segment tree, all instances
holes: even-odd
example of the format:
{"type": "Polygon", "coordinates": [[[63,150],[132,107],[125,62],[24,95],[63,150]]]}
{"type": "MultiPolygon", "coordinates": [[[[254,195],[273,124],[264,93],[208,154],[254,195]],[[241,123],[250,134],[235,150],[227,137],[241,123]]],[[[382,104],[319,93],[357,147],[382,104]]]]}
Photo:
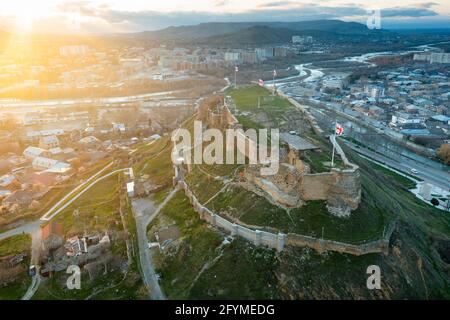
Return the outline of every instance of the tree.
{"type": "Polygon", "coordinates": [[[450,164],[450,144],[446,143],[448,144],[444,144],[437,150],[437,154],[440,159],[446,164],[450,164]]]}
{"type": "Polygon", "coordinates": [[[439,204],[439,200],[435,198],[432,198],[431,201],[430,201],[433,206],[438,206],[439,204]]]}

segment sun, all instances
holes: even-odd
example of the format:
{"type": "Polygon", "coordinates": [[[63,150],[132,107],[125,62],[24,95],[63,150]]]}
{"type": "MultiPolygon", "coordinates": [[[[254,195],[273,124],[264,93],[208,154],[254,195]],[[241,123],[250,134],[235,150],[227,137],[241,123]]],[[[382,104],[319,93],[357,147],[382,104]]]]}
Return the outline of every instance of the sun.
{"type": "Polygon", "coordinates": [[[12,18],[17,29],[21,31],[31,31],[33,25],[39,17],[45,16],[48,12],[49,7],[47,6],[48,2],[34,1],[16,0],[15,0],[0,4],[0,9],[4,15],[8,16],[12,18]]]}
{"type": "Polygon", "coordinates": [[[29,31],[32,29],[34,20],[35,20],[36,16],[30,9],[25,9],[23,10],[22,10],[18,13],[16,13],[16,21],[18,29],[24,31],[29,31]]]}

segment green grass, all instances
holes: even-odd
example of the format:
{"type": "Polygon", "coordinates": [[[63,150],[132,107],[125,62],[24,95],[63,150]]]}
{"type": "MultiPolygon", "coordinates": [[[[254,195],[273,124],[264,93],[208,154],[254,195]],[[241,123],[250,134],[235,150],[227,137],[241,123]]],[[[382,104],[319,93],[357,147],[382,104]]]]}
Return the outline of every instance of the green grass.
{"type": "Polygon", "coordinates": [[[99,182],[81,196],[73,203],[59,214],[54,221],[61,223],[65,232],[71,234],[77,234],[87,230],[95,230],[104,226],[108,225],[110,220],[115,220],[120,221],[120,216],[118,212],[119,204],[119,189],[124,187],[118,184],[118,175],[122,173],[118,173],[99,182]],[[75,218],[73,214],[74,210],[79,210],[79,216],[75,218]]]}
{"type": "Polygon", "coordinates": [[[5,287],[0,287],[0,300],[17,300],[21,298],[25,293],[32,279],[28,276],[27,271],[28,266],[30,257],[31,245],[31,237],[28,235],[17,235],[5,239],[0,242],[0,257],[4,257],[21,253],[27,254],[24,260],[19,264],[23,271],[20,276],[17,280],[5,287]]]}
{"type": "Polygon", "coordinates": [[[216,180],[212,177],[204,173],[200,170],[198,165],[193,165],[191,173],[185,175],[185,180],[201,203],[205,202],[218,192],[224,185],[222,181],[216,180]]]}
{"type": "MultiPolygon", "coordinates": [[[[286,121],[285,114],[288,111],[296,110],[294,106],[290,104],[290,102],[283,98],[278,96],[272,96],[270,91],[265,88],[258,86],[249,86],[244,88],[228,90],[226,94],[232,97],[236,105],[239,112],[245,111],[254,113],[259,112],[264,112],[268,116],[269,120],[273,122],[275,127],[280,127],[281,123],[286,121]],[[260,108],[258,108],[258,97],[260,97],[260,108]]],[[[261,128],[261,125],[243,116],[239,115],[238,118],[239,122],[246,128],[261,128]]]]}
{"type": "Polygon", "coordinates": [[[275,272],[279,265],[279,261],[274,250],[268,250],[264,248],[253,246],[243,239],[237,238],[228,246],[225,248],[222,255],[218,261],[204,272],[194,285],[189,295],[189,299],[278,299],[282,298],[282,293],[277,287],[277,278],[275,272]]]}
{"type": "MultiPolygon", "coordinates": [[[[156,252],[155,259],[157,272],[161,275],[161,284],[163,291],[169,299],[181,299],[188,298],[190,289],[196,277],[207,262],[211,260],[217,255],[216,249],[222,241],[220,235],[209,229],[205,223],[199,219],[198,215],[192,208],[187,198],[182,191],[179,191],[167,204],[162,210],[161,214],[167,218],[174,221],[180,231],[182,236],[182,240],[178,248],[175,252],[156,252]]],[[[150,228],[155,226],[158,221],[154,221],[150,228]]]]}
{"type": "Polygon", "coordinates": [[[357,244],[381,238],[383,232],[383,228],[387,226],[389,220],[385,217],[382,210],[372,205],[365,202],[366,195],[363,193],[363,202],[358,209],[353,212],[349,218],[339,218],[332,215],[328,212],[325,201],[308,201],[304,206],[287,211],[272,204],[264,198],[242,188],[234,187],[219,195],[209,204],[213,211],[225,213],[224,211],[243,222],[250,225],[265,227],[269,230],[281,231],[285,233],[295,233],[317,237],[322,237],[322,228],[324,228],[324,238],[327,239],[357,244]]]}
{"type": "MultiPolygon", "coordinates": [[[[389,169],[375,163],[371,162],[370,161],[370,165],[377,171],[383,174],[392,178],[401,185],[408,189],[414,189],[416,186],[416,182],[409,178],[401,175],[389,169]]],[[[418,181],[419,179],[414,178],[418,181]]]]}
{"type": "Polygon", "coordinates": [[[31,246],[31,238],[29,235],[25,234],[20,234],[22,235],[17,235],[4,239],[0,241],[0,257],[29,251],[31,246]]]}
{"type": "MultiPolygon", "coordinates": [[[[302,158],[311,168],[311,173],[317,173],[330,172],[331,168],[328,162],[331,163],[332,158],[331,153],[326,152],[329,150],[320,152],[316,151],[307,151],[303,153],[302,158]]],[[[335,153],[334,166],[336,168],[344,168],[343,162],[339,156],[335,153]]]]}

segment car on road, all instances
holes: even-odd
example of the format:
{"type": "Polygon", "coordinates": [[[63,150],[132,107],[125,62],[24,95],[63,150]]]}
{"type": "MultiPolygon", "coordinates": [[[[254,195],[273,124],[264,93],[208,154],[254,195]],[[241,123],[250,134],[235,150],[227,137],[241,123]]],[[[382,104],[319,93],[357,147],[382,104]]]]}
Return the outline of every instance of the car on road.
{"type": "Polygon", "coordinates": [[[420,173],[419,172],[419,171],[413,168],[411,169],[411,173],[416,174],[420,173]]]}

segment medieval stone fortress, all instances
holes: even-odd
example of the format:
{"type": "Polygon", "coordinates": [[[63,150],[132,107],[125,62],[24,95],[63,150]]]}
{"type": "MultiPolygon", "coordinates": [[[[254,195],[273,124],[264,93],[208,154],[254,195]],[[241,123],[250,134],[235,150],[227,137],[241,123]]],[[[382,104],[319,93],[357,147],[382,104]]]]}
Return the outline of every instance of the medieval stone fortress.
{"type": "MultiPolygon", "coordinates": [[[[300,207],[310,200],[326,200],[328,210],[331,214],[341,217],[347,217],[357,208],[361,200],[361,186],[359,168],[348,161],[343,151],[332,135],[329,140],[334,145],[335,149],[341,160],[338,166],[333,166],[330,162],[328,172],[313,173],[311,167],[304,159],[304,153],[308,151],[316,153],[324,152],[317,144],[292,132],[280,132],[280,139],[281,147],[279,156],[280,164],[278,172],[274,175],[261,175],[260,167],[265,164],[246,165],[240,184],[246,189],[265,197],[271,202],[284,208],[291,208],[300,207]]],[[[223,96],[217,96],[208,103],[203,103],[199,111],[198,119],[204,121],[207,127],[222,129],[233,128],[243,128],[232,113],[223,96]]],[[[247,156],[250,148],[246,147],[242,152],[247,156]]],[[[248,144],[252,144],[251,140],[247,139],[248,144]]],[[[310,115],[304,114],[305,118],[310,115]]]]}
{"type": "MultiPolygon", "coordinates": [[[[328,215],[336,220],[338,224],[344,223],[361,204],[361,180],[359,167],[349,161],[333,135],[319,141],[312,138],[310,133],[302,137],[292,130],[280,132],[279,167],[275,174],[267,175],[261,174],[261,168],[267,166],[267,163],[232,165],[226,172],[231,173],[227,176],[215,176],[206,172],[202,165],[185,162],[175,164],[174,185],[183,190],[193,208],[201,219],[210,225],[227,232],[233,237],[241,237],[258,246],[264,246],[281,251],[285,250],[285,246],[308,247],[320,252],[330,251],[343,252],[356,256],[374,253],[388,254],[389,240],[395,228],[395,223],[387,226],[380,237],[356,244],[325,239],[322,231],[322,236],[293,232],[285,233],[268,225],[251,225],[231,215],[225,210],[215,211],[211,203],[229,188],[235,188],[239,194],[243,190],[264,199],[274,207],[286,212],[307,206],[311,202],[325,202],[328,215]],[[324,142],[331,144],[336,154],[332,162],[326,161],[320,166],[315,165],[310,159],[328,159],[327,150],[322,150],[324,142]],[[205,201],[204,194],[212,195],[206,188],[211,180],[220,182],[220,189],[205,201]],[[196,169],[208,176],[207,180],[199,184],[196,169]]],[[[225,94],[215,94],[205,99],[199,106],[198,111],[190,121],[202,121],[204,131],[213,128],[222,131],[229,129],[242,130],[247,129],[239,120],[241,113],[237,111],[233,99],[225,94]]],[[[248,159],[258,144],[247,135],[247,130],[245,137],[246,141],[244,145],[236,143],[236,152],[242,154],[248,159]]],[[[307,127],[304,132],[317,131],[318,136],[324,136],[324,132],[314,125],[315,119],[304,109],[300,115],[308,120],[301,122],[307,127]]],[[[290,107],[296,107],[287,98],[277,96],[289,103],[290,107]]],[[[238,204],[237,211],[247,211],[238,204]]],[[[231,164],[217,164],[212,166],[229,166],[231,164]]],[[[191,156],[184,153],[184,158],[191,156]]]]}

